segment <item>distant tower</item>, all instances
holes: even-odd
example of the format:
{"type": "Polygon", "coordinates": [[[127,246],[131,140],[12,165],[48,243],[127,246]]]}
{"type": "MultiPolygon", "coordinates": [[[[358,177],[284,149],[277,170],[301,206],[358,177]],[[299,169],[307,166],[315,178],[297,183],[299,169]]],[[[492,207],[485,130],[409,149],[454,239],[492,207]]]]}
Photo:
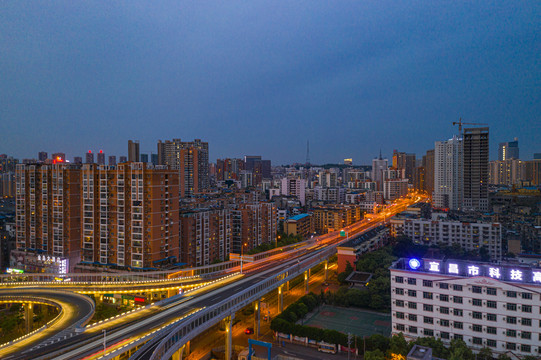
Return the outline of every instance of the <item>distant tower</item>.
{"type": "Polygon", "coordinates": [[[310,162],[309,147],[309,140],[307,140],[307,145],[306,160],[306,166],[310,166],[310,162]]]}

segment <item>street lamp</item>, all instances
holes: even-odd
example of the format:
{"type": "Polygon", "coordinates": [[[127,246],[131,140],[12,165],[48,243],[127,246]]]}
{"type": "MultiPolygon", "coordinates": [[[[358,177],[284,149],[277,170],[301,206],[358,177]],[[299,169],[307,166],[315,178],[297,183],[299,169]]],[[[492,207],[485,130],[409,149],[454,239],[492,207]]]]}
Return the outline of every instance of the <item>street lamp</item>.
{"type": "Polygon", "coordinates": [[[243,252],[244,246],[247,246],[247,243],[243,243],[242,245],[241,243],[241,253],[240,262],[241,260],[240,267],[240,272],[242,275],[243,263],[243,252]]]}

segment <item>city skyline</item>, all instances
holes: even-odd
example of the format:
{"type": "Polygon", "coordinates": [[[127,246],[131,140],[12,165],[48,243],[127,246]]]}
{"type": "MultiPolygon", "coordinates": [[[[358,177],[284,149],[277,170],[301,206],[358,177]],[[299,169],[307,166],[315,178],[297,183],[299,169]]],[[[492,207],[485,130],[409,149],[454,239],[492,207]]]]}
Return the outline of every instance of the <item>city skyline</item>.
{"type": "Polygon", "coordinates": [[[39,151],[64,151],[70,158],[101,149],[108,155],[127,155],[126,140],[139,139],[142,153],[154,152],[156,140],[173,137],[207,140],[211,159],[260,154],[277,164],[304,163],[306,156],[306,141],[310,140],[310,156],[312,163],[336,163],[351,157],[355,164],[369,164],[382,148],[389,159],[394,148],[419,155],[434,147],[434,142],[448,139],[459,131],[451,123],[461,117],[464,121],[490,124],[490,159],[497,159],[497,144],[518,137],[523,160],[540,151],[536,135],[540,133],[540,75],[537,57],[536,19],[540,13],[539,3],[502,1],[495,4],[404,3],[278,4],[271,3],[181,4],[172,3],[157,7],[135,1],[129,5],[56,3],[48,5],[11,2],[0,5],[0,46],[6,50],[0,61],[1,90],[4,100],[1,112],[2,152],[19,158],[36,157],[39,151]]]}

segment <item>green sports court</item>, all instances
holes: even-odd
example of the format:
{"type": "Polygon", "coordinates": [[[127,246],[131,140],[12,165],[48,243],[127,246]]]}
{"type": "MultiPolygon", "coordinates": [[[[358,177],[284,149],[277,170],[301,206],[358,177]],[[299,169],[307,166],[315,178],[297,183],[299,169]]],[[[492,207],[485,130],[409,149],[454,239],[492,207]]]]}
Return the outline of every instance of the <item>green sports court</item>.
{"type": "Polygon", "coordinates": [[[390,336],[391,330],[391,316],[387,314],[383,314],[360,309],[336,307],[325,305],[320,308],[319,312],[314,315],[308,320],[304,322],[304,325],[327,329],[333,329],[343,333],[351,333],[358,336],[366,336],[378,333],[386,336],[390,336]]]}

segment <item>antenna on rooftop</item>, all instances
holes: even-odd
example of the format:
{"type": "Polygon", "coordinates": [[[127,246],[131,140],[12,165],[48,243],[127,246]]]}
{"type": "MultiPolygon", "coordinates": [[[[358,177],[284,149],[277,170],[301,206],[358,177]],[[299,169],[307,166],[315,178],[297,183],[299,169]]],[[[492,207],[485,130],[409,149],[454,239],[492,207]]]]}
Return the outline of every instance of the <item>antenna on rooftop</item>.
{"type": "Polygon", "coordinates": [[[309,166],[310,164],[309,148],[309,140],[307,140],[307,145],[306,160],[306,166],[309,166]]]}

